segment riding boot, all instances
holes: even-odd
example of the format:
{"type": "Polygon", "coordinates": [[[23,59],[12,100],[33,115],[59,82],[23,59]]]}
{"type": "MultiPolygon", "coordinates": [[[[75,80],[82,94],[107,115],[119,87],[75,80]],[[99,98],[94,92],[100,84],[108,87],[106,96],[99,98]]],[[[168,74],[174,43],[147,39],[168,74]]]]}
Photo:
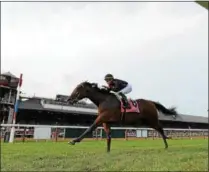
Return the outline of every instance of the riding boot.
{"type": "Polygon", "coordinates": [[[128,101],[126,97],[123,93],[119,93],[119,94],[122,98],[122,100],[124,108],[128,109],[129,108],[130,108],[128,101]]]}

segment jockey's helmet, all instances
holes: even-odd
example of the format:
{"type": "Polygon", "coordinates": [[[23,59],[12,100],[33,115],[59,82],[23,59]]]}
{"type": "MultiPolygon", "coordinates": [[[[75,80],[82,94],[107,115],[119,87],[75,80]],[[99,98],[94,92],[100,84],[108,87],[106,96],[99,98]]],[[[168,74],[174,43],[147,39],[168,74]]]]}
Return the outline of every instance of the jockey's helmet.
{"type": "Polygon", "coordinates": [[[114,79],[113,75],[111,74],[106,74],[104,80],[106,81],[114,79]]]}

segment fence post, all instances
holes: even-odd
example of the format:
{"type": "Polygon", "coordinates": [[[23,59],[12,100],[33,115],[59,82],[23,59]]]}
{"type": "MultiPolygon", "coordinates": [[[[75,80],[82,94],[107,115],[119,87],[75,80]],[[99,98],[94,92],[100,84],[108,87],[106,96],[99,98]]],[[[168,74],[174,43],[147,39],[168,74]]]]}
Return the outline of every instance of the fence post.
{"type": "Polygon", "coordinates": [[[127,133],[127,128],[125,131],[125,139],[127,142],[128,138],[127,133]]]}
{"type": "Polygon", "coordinates": [[[63,140],[65,140],[65,136],[66,128],[64,128],[63,133],[63,140]]]}
{"type": "Polygon", "coordinates": [[[103,137],[103,129],[101,127],[100,132],[100,138],[102,141],[103,137]]]}
{"type": "Polygon", "coordinates": [[[57,142],[58,138],[58,129],[57,122],[56,122],[55,135],[55,142],[57,142]]]}
{"type": "Polygon", "coordinates": [[[25,142],[26,129],[26,127],[24,127],[22,138],[22,142],[25,142]]]}

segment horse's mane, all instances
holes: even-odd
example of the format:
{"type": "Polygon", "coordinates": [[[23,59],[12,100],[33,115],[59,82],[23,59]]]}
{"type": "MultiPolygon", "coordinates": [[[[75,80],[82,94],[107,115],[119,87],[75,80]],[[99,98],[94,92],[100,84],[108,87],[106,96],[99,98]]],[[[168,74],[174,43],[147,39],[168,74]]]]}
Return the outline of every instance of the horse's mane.
{"type": "Polygon", "coordinates": [[[106,94],[111,94],[108,90],[99,88],[97,83],[91,83],[87,81],[85,81],[81,84],[89,86],[101,93],[106,94]]]}

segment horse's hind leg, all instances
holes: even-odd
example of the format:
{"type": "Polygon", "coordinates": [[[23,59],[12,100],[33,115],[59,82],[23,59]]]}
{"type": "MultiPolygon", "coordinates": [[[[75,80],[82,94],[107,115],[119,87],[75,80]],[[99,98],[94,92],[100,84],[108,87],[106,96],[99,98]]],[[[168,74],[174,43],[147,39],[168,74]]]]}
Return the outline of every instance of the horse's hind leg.
{"type": "Polygon", "coordinates": [[[167,140],[165,140],[169,138],[165,135],[163,128],[158,124],[157,126],[153,127],[155,129],[160,133],[163,139],[165,145],[165,149],[169,148],[168,147],[167,140]]]}

